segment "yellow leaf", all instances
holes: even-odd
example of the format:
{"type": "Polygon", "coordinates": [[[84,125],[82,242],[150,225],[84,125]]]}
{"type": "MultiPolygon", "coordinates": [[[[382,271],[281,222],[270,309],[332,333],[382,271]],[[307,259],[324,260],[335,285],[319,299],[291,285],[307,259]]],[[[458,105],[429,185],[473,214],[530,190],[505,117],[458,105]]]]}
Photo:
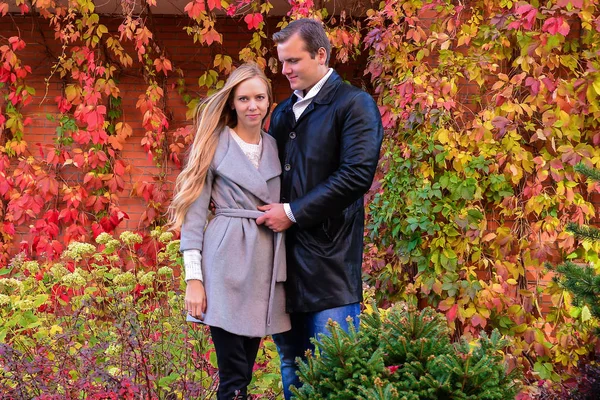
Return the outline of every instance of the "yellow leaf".
{"type": "Polygon", "coordinates": [[[446,129],[442,129],[439,129],[437,133],[437,140],[442,144],[447,144],[449,141],[449,131],[446,129]]]}
{"type": "Polygon", "coordinates": [[[597,94],[600,95],[600,76],[596,78],[593,83],[593,87],[597,94]]]}
{"type": "Polygon", "coordinates": [[[62,327],[61,327],[57,325],[52,325],[52,327],[50,329],[50,335],[54,335],[58,333],[61,334],[63,331],[62,327]]]}
{"type": "Polygon", "coordinates": [[[108,33],[108,30],[106,26],[101,24],[99,26],[98,24],[97,30],[98,36],[102,36],[103,34],[108,33]]]}
{"type": "Polygon", "coordinates": [[[591,313],[587,305],[584,305],[581,312],[581,318],[582,322],[585,322],[591,319],[591,313]]]}

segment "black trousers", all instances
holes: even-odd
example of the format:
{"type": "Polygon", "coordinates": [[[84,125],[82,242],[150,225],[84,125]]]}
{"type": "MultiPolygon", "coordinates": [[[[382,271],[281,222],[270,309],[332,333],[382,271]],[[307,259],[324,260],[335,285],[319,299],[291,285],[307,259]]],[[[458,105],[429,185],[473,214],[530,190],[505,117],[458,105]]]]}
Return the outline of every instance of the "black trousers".
{"type": "Polygon", "coordinates": [[[224,330],[220,328],[211,326],[210,329],[217,357],[217,361],[219,372],[219,384],[217,395],[217,400],[247,399],[247,386],[251,383],[253,367],[260,344],[261,338],[253,338],[237,335],[224,330]]]}

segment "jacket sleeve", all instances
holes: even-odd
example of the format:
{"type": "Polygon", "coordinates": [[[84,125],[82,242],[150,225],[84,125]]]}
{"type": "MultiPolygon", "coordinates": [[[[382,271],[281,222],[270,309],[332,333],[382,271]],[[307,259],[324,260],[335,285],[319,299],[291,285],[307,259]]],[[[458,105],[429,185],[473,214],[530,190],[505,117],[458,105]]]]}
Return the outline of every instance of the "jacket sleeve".
{"type": "Polygon", "coordinates": [[[212,192],[212,186],[214,178],[214,173],[211,166],[208,170],[205,183],[199,196],[191,205],[186,214],[181,230],[180,251],[195,249],[202,251],[204,231],[208,215],[208,209],[212,192]]]}
{"type": "Polygon", "coordinates": [[[383,135],[383,130],[380,113],[373,99],[368,93],[361,91],[349,101],[340,137],[340,163],[338,169],[326,179],[303,196],[291,202],[290,206],[297,223],[302,229],[317,224],[326,218],[339,215],[349,206],[362,197],[370,188],[377,166],[383,135]]]}

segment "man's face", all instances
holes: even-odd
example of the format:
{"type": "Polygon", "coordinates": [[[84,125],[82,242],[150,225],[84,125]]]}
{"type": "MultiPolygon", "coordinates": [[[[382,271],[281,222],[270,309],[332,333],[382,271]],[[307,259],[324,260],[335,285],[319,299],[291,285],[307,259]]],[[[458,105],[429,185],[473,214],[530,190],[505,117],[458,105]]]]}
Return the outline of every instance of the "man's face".
{"type": "Polygon", "coordinates": [[[277,44],[278,58],[282,65],[282,72],[288,79],[293,90],[302,90],[306,94],[327,72],[329,68],[325,65],[326,59],[326,50],[320,47],[314,59],[306,49],[305,43],[298,34],[293,34],[287,41],[277,44]]]}

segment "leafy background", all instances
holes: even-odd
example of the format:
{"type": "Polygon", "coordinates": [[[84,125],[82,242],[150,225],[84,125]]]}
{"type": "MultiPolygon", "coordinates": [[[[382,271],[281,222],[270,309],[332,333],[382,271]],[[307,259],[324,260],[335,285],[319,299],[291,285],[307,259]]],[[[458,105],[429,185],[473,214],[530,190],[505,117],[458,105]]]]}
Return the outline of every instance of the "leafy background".
{"type": "MultiPolygon", "coordinates": [[[[189,113],[203,94],[220,87],[231,68],[243,61],[255,60],[267,70],[280,100],[290,92],[277,72],[278,64],[270,36],[292,18],[307,16],[324,20],[334,48],[333,64],[350,81],[370,91],[377,100],[387,132],[378,175],[367,201],[369,210],[364,274],[376,301],[384,306],[403,299],[431,306],[444,313],[455,338],[476,336],[496,328],[511,341],[504,354],[508,364],[524,369],[526,384],[522,398],[534,397],[557,381],[569,386],[581,365],[595,356],[597,343],[592,330],[599,324],[586,306],[573,307],[569,293],[552,281],[544,263],[567,260],[598,265],[598,243],[579,243],[563,229],[567,222],[596,223],[600,187],[572,170],[579,161],[599,168],[600,12],[597,0],[507,1],[430,1],[334,2],[290,1],[288,16],[272,15],[273,4],[267,1],[191,1],[173,18],[153,14],[156,1],[118,3],[117,13],[100,16],[93,1],[18,1],[0,4],[0,76],[2,137],[0,151],[0,259],[4,300],[2,334],[11,351],[28,349],[42,326],[45,336],[58,343],[54,317],[69,318],[84,305],[78,297],[97,292],[102,285],[121,287],[113,278],[125,274],[136,282],[117,292],[135,299],[142,277],[162,265],[173,269],[172,293],[180,293],[178,260],[159,260],[165,213],[173,181],[190,140],[189,113]],[[122,262],[114,267],[97,239],[103,232],[118,237],[125,228],[135,231],[139,242],[128,248],[122,262]],[[72,241],[93,245],[103,269],[100,283],[90,280],[83,284],[74,274],[94,273],[90,259],[72,260],[64,253],[72,241]],[[56,278],[52,268],[61,264],[69,272],[56,278]],[[18,285],[40,285],[38,294],[18,285]]],[[[168,302],[160,286],[146,294],[151,301],[168,302]]],[[[84,334],[78,346],[94,345],[84,334]]]]}

